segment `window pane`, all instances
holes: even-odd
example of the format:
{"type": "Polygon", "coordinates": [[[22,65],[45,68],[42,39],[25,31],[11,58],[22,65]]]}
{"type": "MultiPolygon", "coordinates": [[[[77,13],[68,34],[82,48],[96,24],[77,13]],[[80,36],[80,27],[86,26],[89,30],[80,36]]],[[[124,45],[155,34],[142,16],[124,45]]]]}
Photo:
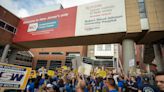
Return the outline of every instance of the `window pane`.
{"type": "Polygon", "coordinates": [[[144,3],[139,3],[139,7],[140,13],[144,13],[145,12],[145,8],[144,3]]]}
{"type": "Polygon", "coordinates": [[[110,45],[105,45],[105,51],[111,51],[111,45],[109,44],[110,45]]]}
{"type": "Polygon", "coordinates": [[[97,45],[97,51],[103,51],[103,45],[97,45]]]}
{"type": "Polygon", "coordinates": [[[11,26],[7,24],[6,25],[5,29],[11,32],[14,32],[14,27],[11,26]]]}
{"type": "Polygon", "coordinates": [[[47,60],[38,60],[37,63],[36,69],[38,69],[42,67],[42,66],[46,67],[47,65],[47,60]]]}
{"type": "Polygon", "coordinates": [[[3,21],[0,21],[0,27],[4,28],[5,24],[3,21]]]}
{"type": "Polygon", "coordinates": [[[48,52],[39,52],[40,55],[48,55],[50,53],[48,52]]]}
{"type": "Polygon", "coordinates": [[[65,53],[61,52],[53,52],[50,54],[55,55],[63,55],[65,53]]]}

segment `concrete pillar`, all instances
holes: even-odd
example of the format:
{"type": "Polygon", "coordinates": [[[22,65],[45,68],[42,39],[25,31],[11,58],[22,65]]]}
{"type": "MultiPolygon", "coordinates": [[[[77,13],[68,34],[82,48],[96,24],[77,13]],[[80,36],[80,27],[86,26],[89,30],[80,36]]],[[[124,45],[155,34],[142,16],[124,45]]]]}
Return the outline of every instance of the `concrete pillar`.
{"type": "Polygon", "coordinates": [[[161,49],[160,44],[154,44],[153,47],[154,48],[155,60],[157,64],[157,70],[160,71],[164,71],[164,61],[163,61],[161,49]]]}
{"type": "Polygon", "coordinates": [[[15,61],[16,59],[17,53],[18,51],[17,50],[13,50],[11,54],[8,59],[8,63],[11,63],[15,61]]]}
{"type": "Polygon", "coordinates": [[[136,67],[135,53],[134,41],[130,39],[124,39],[122,43],[123,53],[123,69],[125,74],[128,75],[128,72],[130,68],[129,63],[129,62],[134,65],[130,67],[136,67]]]}
{"type": "Polygon", "coordinates": [[[4,49],[2,55],[1,62],[5,62],[6,56],[7,58],[8,51],[10,47],[10,44],[7,44],[4,49]]]}

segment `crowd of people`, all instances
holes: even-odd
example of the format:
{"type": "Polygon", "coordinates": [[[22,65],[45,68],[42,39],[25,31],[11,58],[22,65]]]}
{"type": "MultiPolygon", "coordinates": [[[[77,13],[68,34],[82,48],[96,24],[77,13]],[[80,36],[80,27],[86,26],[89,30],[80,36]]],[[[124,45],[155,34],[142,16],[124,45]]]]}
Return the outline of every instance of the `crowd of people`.
{"type": "Polygon", "coordinates": [[[90,75],[85,75],[81,73],[79,73],[75,70],[67,70],[57,69],[59,70],[54,70],[55,73],[54,76],[48,76],[46,72],[46,71],[39,72],[39,69],[36,78],[30,78],[26,88],[25,91],[28,92],[164,92],[164,72],[157,73],[155,76],[150,78],[150,76],[139,74],[135,76],[125,76],[124,74],[114,73],[108,70],[106,76],[101,76],[94,71],[92,71],[90,75]],[[150,81],[154,81],[154,83],[152,85],[150,81]]]}

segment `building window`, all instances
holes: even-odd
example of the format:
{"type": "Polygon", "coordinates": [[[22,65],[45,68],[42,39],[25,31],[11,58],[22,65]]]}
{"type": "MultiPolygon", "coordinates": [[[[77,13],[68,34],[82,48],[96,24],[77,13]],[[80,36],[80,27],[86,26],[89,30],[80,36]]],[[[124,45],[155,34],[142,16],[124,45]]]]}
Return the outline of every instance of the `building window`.
{"type": "Polygon", "coordinates": [[[42,67],[42,66],[46,67],[47,65],[47,60],[38,60],[37,63],[36,69],[38,69],[42,67]]]}
{"type": "Polygon", "coordinates": [[[51,60],[49,68],[50,70],[54,70],[56,68],[60,68],[62,64],[62,61],[58,60],[51,60]]]}
{"type": "Polygon", "coordinates": [[[5,29],[13,33],[14,33],[14,29],[15,31],[14,27],[10,26],[11,25],[6,24],[5,29]]]}
{"type": "Polygon", "coordinates": [[[139,9],[140,17],[141,18],[147,18],[145,5],[145,1],[143,0],[138,0],[139,9]]]}
{"type": "Polygon", "coordinates": [[[49,52],[39,52],[39,55],[49,55],[49,52]]]}
{"type": "Polygon", "coordinates": [[[17,54],[16,59],[17,60],[25,62],[32,62],[32,57],[20,54],[17,54]]]}
{"type": "Polygon", "coordinates": [[[14,29],[13,33],[17,33],[15,32],[18,30],[14,29]]]}
{"type": "Polygon", "coordinates": [[[0,27],[3,28],[5,27],[5,23],[4,22],[0,20],[0,27]]]}
{"type": "Polygon", "coordinates": [[[109,44],[105,45],[105,51],[111,51],[111,46],[112,45],[109,44]]]}
{"type": "Polygon", "coordinates": [[[63,55],[65,53],[61,52],[53,52],[50,54],[55,55],[63,55]]]}
{"type": "Polygon", "coordinates": [[[97,50],[98,51],[111,51],[111,45],[109,44],[105,44],[103,45],[96,45],[97,47],[96,46],[97,50]]]}
{"type": "Polygon", "coordinates": [[[97,45],[97,51],[103,51],[103,45],[97,45]]]}
{"type": "Polygon", "coordinates": [[[79,56],[80,56],[80,52],[66,52],[66,56],[74,57],[79,56]]]}
{"type": "Polygon", "coordinates": [[[10,32],[15,33],[16,32],[16,28],[2,20],[0,20],[0,27],[10,32]]]}

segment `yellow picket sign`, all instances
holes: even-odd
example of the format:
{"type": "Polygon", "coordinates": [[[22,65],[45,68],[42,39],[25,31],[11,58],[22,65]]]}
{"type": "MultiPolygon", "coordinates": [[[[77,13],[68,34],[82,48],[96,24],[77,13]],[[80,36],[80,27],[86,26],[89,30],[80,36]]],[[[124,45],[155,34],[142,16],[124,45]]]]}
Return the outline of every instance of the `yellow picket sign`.
{"type": "Polygon", "coordinates": [[[101,69],[98,69],[96,73],[100,73],[101,69]]]}
{"type": "Polygon", "coordinates": [[[36,72],[37,71],[33,70],[32,69],[30,77],[32,78],[36,78],[36,72]]]}
{"type": "Polygon", "coordinates": [[[47,74],[52,77],[53,76],[55,75],[54,71],[50,70],[49,69],[47,74]]]}
{"type": "Polygon", "coordinates": [[[100,71],[99,74],[99,76],[104,77],[106,77],[107,73],[106,75],[106,71],[100,71]]]}
{"type": "Polygon", "coordinates": [[[67,70],[69,68],[66,66],[62,66],[62,69],[67,70]]]}

